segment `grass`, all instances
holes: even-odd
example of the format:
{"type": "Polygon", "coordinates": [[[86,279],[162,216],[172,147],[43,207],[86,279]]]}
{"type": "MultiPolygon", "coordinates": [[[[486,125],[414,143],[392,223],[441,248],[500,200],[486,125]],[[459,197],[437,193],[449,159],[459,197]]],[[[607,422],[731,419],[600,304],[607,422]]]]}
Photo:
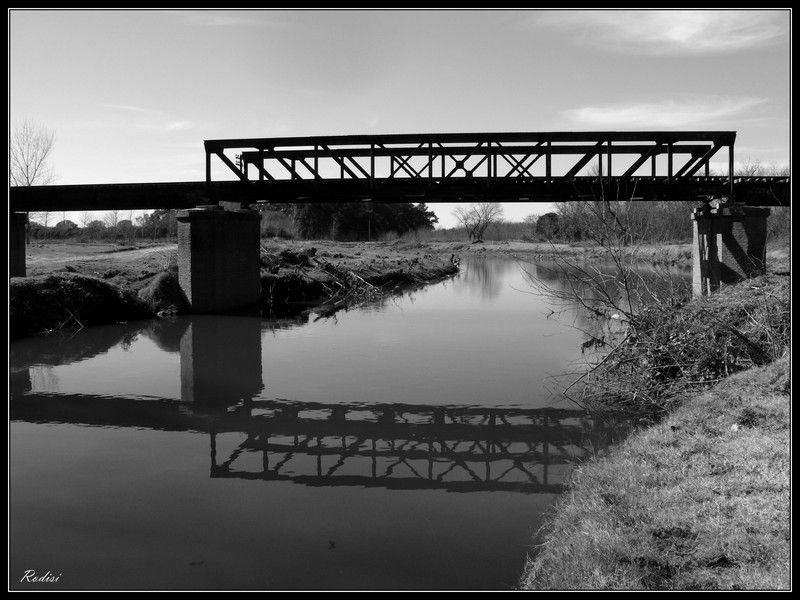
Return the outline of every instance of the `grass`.
{"type": "Polygon", "coordinates": [[[788,354],[773,363],[734,375],[679,407],[660,424],[632,436],[606,458],[587,463],[575,471],[571,491],[560,499],[543,532],[534,558],[527,564],[521,586],[528,589],[788,589],[791,585],[790,472],[790,358],[788,354]]]}

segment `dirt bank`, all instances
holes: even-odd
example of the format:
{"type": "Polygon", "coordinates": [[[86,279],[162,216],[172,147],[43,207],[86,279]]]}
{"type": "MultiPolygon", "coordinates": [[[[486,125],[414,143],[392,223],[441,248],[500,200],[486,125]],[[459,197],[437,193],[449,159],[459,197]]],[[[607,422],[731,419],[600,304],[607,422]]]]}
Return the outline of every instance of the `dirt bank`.
{"type": "MultiPolygon", "coordinates": [[[[28,247],[28,278],[12,278],[9,285],[11,332],[12,338],[54,330],[151,317],[160,312],[180,313],[187,307],[177,284],[177,248],[175,244],[148,245],[135,247],[101,243],[58,242],[48,244],[36,243],[28,247]]],[[[338,243],[322,241],[318,242],[265,242],[262,246],[261,265],[262,295],[265,315],[305,317],[312,309],[324,317],[338,310],[392,293],[397,287],[433,281],[458,272],[449,254],[418,248],[401,249],[378,243],[338,243]]]]}

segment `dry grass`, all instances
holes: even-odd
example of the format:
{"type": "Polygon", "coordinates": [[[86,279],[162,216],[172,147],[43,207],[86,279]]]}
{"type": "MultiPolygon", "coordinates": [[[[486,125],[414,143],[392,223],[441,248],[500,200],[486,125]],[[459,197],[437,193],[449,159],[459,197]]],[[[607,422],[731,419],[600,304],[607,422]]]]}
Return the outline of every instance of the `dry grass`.
{"type": "Polygon", "coordinates": [[[527,589],[788,589],[791,584],[790,557],[790,359],[788,355],[767,366],[756,368],[734,376],[680,407],[660,424],[632,436],[609,457],[585,465],[574,473],[572,490],[560,500],[546,528],[540,533],[542,541],[526,568],[521,585],[527,589]]]}

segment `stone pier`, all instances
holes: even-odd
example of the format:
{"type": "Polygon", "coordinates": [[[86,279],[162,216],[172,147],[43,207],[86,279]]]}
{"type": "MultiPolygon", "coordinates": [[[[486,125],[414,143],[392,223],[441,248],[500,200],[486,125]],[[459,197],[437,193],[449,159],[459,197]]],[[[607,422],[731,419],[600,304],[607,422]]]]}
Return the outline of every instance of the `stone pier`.
{"type": "Polygon", "coordinates": [[[260,268],[260,214],[256,211],[244,209],[226,211],[218,205],[207,205],[181,212],[178,217],[178,273],[180,286],[186,296],[192,313],[225,313],[256,306],[261,302],[260,268]]]}
{"type": "Polygon", "coordinates": [[[9,268],[11,277],[26,277],[26,227],[28,220],[27,214],[19,212],[10,212],[9,235],[9,268]]]}
{"type": "Polygon", "coordinates": [[[698,296],[705,296],[717,291],[721,284],[733,284],[745,279],[764,274],[766,270],[766,245],[768,208],[753,207],[732,205],[718,208],[703,208],[694,210],[692,215],[693,225],[693,295],[698,296]]]}

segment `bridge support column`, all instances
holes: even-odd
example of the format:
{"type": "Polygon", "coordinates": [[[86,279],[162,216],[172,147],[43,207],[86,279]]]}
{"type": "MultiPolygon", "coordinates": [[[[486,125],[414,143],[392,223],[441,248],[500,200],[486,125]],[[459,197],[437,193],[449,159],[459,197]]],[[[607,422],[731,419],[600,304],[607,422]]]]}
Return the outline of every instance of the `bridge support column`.
{"type": "Polygon", "coordinates": [[[226,211],[215,205],[186,210],[178,215],[178,274],[180,286],[188,299],[191,313],[224,313],[258,305],[261,300],[260,271],[259,259],[260,249],[260,216],[257,211],[247,210],[226,211]]]}
{"type": "Polygon", "coordinates": [[[770,213],[769,209],[734,205],[715,209],[697,209],[693,211],[693,295],[698,296],[705,296],[717,291],[721,284],[732,284],[748,278],[764,274],[766,270],[766,252],[767,218],[770,213]]]}
{"type": "Polygon", "coordinates": [[[9,265],[11,277],[26,277],[26,227],[28,220],[27,213],[13,212],[10,214],[9,233],[9,265]]]}

